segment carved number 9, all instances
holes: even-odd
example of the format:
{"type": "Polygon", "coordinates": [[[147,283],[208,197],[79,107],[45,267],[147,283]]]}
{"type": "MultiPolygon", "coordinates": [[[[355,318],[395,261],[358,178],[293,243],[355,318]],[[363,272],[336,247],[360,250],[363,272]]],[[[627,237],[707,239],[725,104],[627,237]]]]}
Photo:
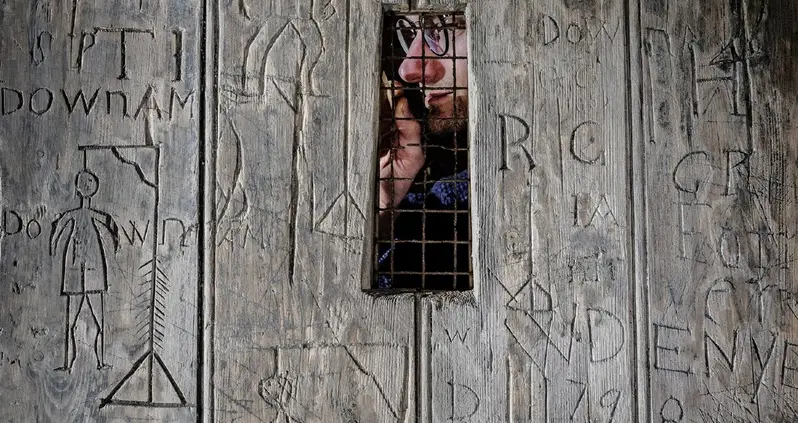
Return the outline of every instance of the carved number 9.
{"type": "Polygon", "coordinates": [[[612,423],[621,397],[621,391],[613,388],[605,392],[601,397],[599,403],[602,407],[611,409],[610,411],[608,423],[612,423]]]}

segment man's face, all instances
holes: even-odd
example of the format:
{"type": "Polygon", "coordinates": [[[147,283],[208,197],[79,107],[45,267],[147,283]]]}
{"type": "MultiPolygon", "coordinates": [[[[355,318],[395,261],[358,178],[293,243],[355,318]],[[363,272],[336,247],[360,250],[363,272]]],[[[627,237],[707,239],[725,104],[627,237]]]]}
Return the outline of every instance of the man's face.
{"type": "Polygon", "coordinates": [[[465,129],[467,123],[468,107],[467,86],[468,88],[467,43],[464,17],[461,15],[440,17],[428,15],[422,17],[410,15],[406,17],[412,28],[402,31],[405,35],[404,40],[413,39],[407,47],[407,56],[399,66],[399,74],[405,82],[419,84],[424,96],[424,103],[429,110],[428,125],[431,131],[435,133],[452,132],[465,129]]]}

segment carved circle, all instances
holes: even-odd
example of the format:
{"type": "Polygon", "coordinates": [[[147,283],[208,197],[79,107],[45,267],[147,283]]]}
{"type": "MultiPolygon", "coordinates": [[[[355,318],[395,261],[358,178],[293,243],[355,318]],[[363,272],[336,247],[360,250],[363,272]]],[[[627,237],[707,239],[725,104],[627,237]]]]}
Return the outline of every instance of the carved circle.
{"type": "Polygon", "coordinates": [[[89,198],[96,194],[99,188],[99,179],[95,174],[85,168],[77,174],[75,183],[78,196],[82,198],[89,198]]]}

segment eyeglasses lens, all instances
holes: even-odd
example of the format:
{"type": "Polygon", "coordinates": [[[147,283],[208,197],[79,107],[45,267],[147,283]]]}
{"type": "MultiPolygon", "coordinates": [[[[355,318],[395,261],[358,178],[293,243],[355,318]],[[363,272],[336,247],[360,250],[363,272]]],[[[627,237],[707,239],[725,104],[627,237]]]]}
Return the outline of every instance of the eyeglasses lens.
{"type": "MultiPolygon", "coordinates": [[[[424,17],[422,20],[424,41],[432,53],[438,56],[443,56],[448,50],[448,45],[449,41],[448,32],[444,27],[445,23],[441,17],[424,17]]],[[[409,53],[410,48],[417,34],[418,28],[416,24],[404,18],[400,18],[396,22],[397,35],[401,46],[405,53],[409,53]]]]}
{"type": "Polygon", "coordinates": [[[417,30],[415,25],[408,20],[404,18],[399,18],[396,22],[397,37],[400,44],[406,55],[409,51],[413,41],[415,39],[417,30]]]}

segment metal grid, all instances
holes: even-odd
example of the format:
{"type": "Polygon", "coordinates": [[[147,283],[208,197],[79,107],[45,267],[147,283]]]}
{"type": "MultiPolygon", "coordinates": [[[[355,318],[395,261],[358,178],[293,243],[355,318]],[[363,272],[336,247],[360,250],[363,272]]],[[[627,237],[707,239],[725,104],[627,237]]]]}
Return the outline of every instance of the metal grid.
{"type": "Polygon", "coordinates": [[[462,71],[468,68],[466,53],[455,54],[466,46],[466,28],[464,14],[455,12],[446,14],[432,13],[386,14],[383,22],[382,53],[383,77],[381,87],[383,97],[390,100],[381,104],[381,136],[378,142],[379,158],[389,157],[389,175],[381,175],[379,160],[376,202],[375,271],[374,288],[382,290],[415,291],[467,290],[472,288],[469,182],[467,117],[467,78],[463,78],[462,71]],[[408,148],[420,148],[423,153],[423,167],[412,177],[398,177],[397,151],[408,148]],[[437,91],[451,92],[450,112],[424,106],[424,97],[437,91]],[[417,142],[400,139],[397,122],[404,119],[419,122],[421,134],[417,142]],[[413,117],[397,119],[393,107],[401,97],[405,99],[413,117]],[[396,186],[399,181],[413,181],[406,195],[397,198],[396,186]],[[421,71],[410,82],[402,78],[402,65],[421,71]],[[390,200],[386,206],[380,206],[380,190],[387,187],[390,200]],[[458,81],[458,67],[462,75],[458,81]]]}

